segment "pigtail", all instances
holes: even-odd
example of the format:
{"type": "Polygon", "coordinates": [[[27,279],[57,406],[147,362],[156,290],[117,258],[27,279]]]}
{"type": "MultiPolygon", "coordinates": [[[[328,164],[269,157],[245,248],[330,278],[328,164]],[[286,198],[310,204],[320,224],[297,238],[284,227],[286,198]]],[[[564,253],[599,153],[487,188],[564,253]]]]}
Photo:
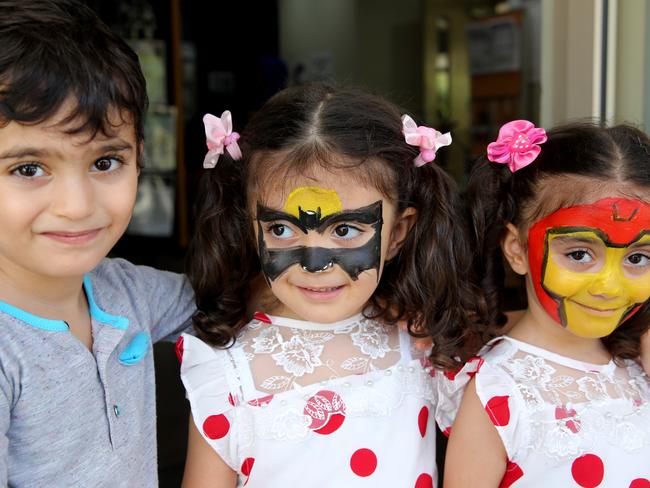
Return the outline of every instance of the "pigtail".
{"type": "Polygon", "coordinates": [[[475,326],[476,332],[486,340],[497,334],[490,329],[497,329],[505,325],[507,320],[503,310],[503,298],[505,274],[504,260],[501,248],[501,241],[505,233],[507,222],[516,223],[516,203],[512,195],[513,175],[505,165],[495,166],[483,156],[476,164],[471,176],[467,190],[467,209],[472,230],[470,243],[473,251],[473,275],[477,278],[477,282],[484,306],[480,307],[475,326]]]}
{"type": "Polygon", "coordinates": [[[215,168],[205,172],[202,178],[196,209],[197,213],[196,230],[188,251],[187,260],[188,275],[195,291],[198,310],[193,319],[193,325],[201,338],[217,346],[231,346],[237,332],[247,321],[247,304],[250,294],[250,282],[261,272],[256,251],[246,201],[246,176],[243,161],[235,161],[227,154],[223,154],[215,168]]]}
{"type": "Polygon", "coordinates": [[[398,255],[385,265],[381,281],[373,299],[375,307],[383,308],[384,317],[406,319],[410,334],[418,337],[433,337],[432,361],[438,368],[453,369],[473,354],[480,344],[473,344],[466,332],[470,328],[469,317],[476,311],[475,294],[468,281],[471,270],[471,252],[468,245],[466,229],[455,184],[447,174],[435,165],[429,165],[419,168],[408,168],[414,176],[403,180],[410,181],[409,200],[399,202],[401,209],[411,206],[418,210],[417,221],[405,241],[398,255]]]}

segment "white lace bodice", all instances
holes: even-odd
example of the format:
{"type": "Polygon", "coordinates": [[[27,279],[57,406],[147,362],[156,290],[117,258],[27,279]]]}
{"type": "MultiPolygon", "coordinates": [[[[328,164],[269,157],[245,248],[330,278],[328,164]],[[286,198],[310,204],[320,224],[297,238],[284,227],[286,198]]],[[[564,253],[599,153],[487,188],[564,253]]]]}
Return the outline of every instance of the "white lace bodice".
{"type": "MultiPolygon", "coordinates": [[[[388,368],[398,362],[401,356],[399,330],[393,326],[387,326],[365,319],[361,314],[334,324],[316,324],[279,317],[272,317],[258,313],[239,341],[250,365],[256,387],[260,391],[273,394],[293,388],[297,388],[318,382],[351,375],[365,374],[369,372],[388,368]]],[[[408,351],[407,357],[412,354],[408,351]]]]}
{"type": "Polygon", "coordinates": [[[184,336],[181,372],[198,430],[226,463],[239,473],[240,485],[272,487],[297,480],[295,468],[308,475],[304,480],[308,486],[356,486],[373,478],[378,486],[426,486],[427,479],[436,479],[435,456],[436,376],[424,358],[425,354],[417,351],[407,333],[393,326],[387,326],[359,315],[335,324],[317,324],[259,314],[243,330],[234,346],[228,349],[215,349],[190,336],[184,336]]]}
{"type": "Polygon", "coordinates": [[[620,367],[612,361],[604,365],[588,364],[550,352],[508,337],[502,337],[489,344],[469,368],[476,371],[476,391],[502,440],[510,461],[506,486],[587,486],[587,478],[593,475],[598,482],[588,486],[629,487],[634,479],[650,480],[650,381],[638,363],[626,360],[620,367]]]}

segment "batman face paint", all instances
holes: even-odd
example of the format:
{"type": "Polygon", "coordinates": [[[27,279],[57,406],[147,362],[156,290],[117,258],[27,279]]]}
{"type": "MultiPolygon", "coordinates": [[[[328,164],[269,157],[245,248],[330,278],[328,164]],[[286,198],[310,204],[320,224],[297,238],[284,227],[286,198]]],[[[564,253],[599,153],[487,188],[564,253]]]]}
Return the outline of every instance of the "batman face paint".
{"type": "Polygon", "coordinates": [[[376,269],[378,281],[381,249],[382,202],[378,201],[361,208],[343,210],[338,194],[334,191],[315,187],[301,187],[290,193],[283,211],[273,210],[258,203],[257,210],[258,234],[258,246],[263,272],[269,281],[273,281],[294,265],[298,265],[301,270],[308,273],[323,273],[338,265],[353,280],[357,280],[360,273],[372,269],[376,269]],[[318,242],[324,245],[309,245],[310,241],[318,242]],[[315,235],[316,239],[309,239],[310,234],[315,235]],[[360,246],[356,244],[365,240],[360,246]]]}
{"type": "Polygon", "coordinates": [[[363,311],[378,286],[386,257],[394,248],[394,240],[399,234],[401,217],[392,201],[374,186],[358,183],[343,171],[333,172],[315,167],[308,176],[295,177],[288,186],[286,181],[268,184],[259,195],[259,200],[251,202],[255,216],[254,225],[262,270],[272,293],[277,300],[270,303],[263,311],[268,314],[323,323],[331,323],[345,320],[363,311]]]}
{"type": "Polygon", "coordinates": [[[635,313],[650,297],[650,205],[642,201],[619,198],[607,198],[591,204],[561,209],[534,224],[528,233],[528,254],[531,276],[539,302],[553,319],[577,335],[582,337],[597,338],[608,336],[623,322],[635,313]]]}

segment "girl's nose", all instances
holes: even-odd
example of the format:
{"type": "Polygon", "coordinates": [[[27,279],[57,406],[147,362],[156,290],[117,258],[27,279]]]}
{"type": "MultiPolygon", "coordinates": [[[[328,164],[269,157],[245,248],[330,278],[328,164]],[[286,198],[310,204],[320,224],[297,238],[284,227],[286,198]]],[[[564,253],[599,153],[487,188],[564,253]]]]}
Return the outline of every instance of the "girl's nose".
{"type": "Polygon", "coordinates": [[[321,273],[332,269],[334,265],[330,250],[323,248],[314,248],[306,247],[301,257],[300,264],[302,270],[306,272],[315,273],[321,273]]]}
{"type": "Polygon", "coordinates": [[[588,292],[594,296],[599,296],[605,298],[609,298],[618,296],[624,291],[623,280],[624,278],[622,270],[617,265],[616,260],[612,259],[608,259],[608,261],[602,270],[597,275],[588,288],[588,292]]]}

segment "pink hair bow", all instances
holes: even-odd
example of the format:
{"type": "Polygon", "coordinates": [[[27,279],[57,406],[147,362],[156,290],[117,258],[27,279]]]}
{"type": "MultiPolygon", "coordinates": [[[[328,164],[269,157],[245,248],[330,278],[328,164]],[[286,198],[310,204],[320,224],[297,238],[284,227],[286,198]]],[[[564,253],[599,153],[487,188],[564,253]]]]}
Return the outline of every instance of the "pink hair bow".
{"type": "Polygon", "coordinates": [[[408,115],[402,115],[403,133],[407,144],[420,147],[420,153],[414,160],[414,164],[419,167],[432,161],[435,159],[437,150],[442,147],[450,145],[452,141],[451,136],[449,132],[444,134],[432,128],[424,126],[418,126],[412,118],[408,115]]]}
{"type": "Polygon", "coordinates": [[[207,114],[202,118],[205,126],[206,140],[208,151],[204,159],[203,168],[214,168],[218,161],[220,155],[224,153],[224,149],[229,153],[233,160],[237,160],[241,159],[242,155],[240,148],[237,142],[240,137],[238,133],[232,131],[232,119],[230,111],[225,110],[219,118],[211,114],[207,114]]]}
{"type": "Polygon", "coordinates": [[[534,124],[526,120],[515,120],[505,124],[500,128],[498,137],[496,141],[489,144],[487,150],[487,159],[493,162],[507,165],[513,173],[525,167],[535,160],[542,150],[538,145],[546,142],[547,138],[546,133],[544,129],[535,127],[534,124]]]}

